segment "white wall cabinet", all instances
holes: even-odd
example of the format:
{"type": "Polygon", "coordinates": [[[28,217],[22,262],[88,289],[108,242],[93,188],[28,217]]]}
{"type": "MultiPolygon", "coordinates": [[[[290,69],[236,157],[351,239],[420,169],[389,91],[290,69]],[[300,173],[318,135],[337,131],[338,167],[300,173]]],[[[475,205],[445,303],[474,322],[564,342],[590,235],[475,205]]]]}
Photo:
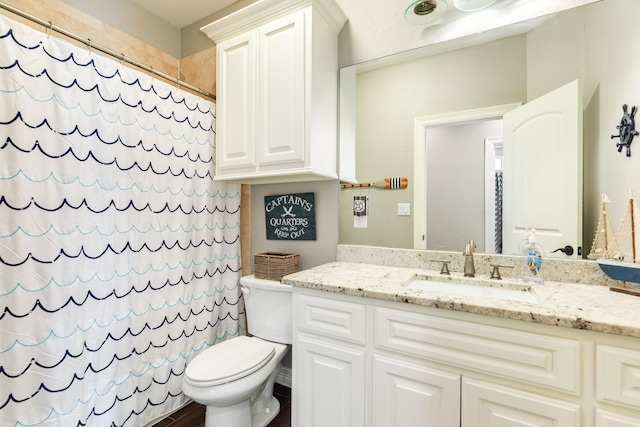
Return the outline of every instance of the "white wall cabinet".
{"type": "Polygon", "coordinates": [[[202,29],[217,45],[216,180],[231,180],[250,183],[266,183],[337,178],[338,33],[347,19],[333,0],[265,0],[253,4],[207,26],[202,29]]]}
{"type": "Polygon", "coordinates": [[[640,424],[640,352],[637,339],[430,308],[294,287],[293,401],[292,425],[300,427],[336,426],[411,427],[415,426],[464,427],[539,426],[588,427],[626,427],[640,424]]]}

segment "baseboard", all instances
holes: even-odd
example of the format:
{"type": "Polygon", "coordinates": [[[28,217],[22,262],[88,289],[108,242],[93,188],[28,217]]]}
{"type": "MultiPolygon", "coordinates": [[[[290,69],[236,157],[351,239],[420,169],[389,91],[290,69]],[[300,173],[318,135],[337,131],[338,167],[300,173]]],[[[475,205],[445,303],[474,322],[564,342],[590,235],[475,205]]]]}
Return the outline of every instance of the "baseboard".
{"type": "Polygon", "coordinates": [[[276,383],[280,384],[287,387],[291,388],[292,384],[292,370],[290,367],[282,366],[277,378],[276,379],[276,383]]]}

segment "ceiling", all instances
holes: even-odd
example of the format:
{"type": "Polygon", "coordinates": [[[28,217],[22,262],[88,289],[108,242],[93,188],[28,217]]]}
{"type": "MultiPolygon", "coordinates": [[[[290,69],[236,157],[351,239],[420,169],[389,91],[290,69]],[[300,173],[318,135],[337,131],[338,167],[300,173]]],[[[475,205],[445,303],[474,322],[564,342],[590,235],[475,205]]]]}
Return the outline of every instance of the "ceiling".
{"type": "MultiPolygon", "coordinates": [[[[348,25],[344,58],[340,58],[341,64],[348,65],[385,57],[394,53],[430,46],[444,46],[443,41],[460,40],[462,44],[469,38],[484,34],[488,39],[507,36],[512,34],[496,34],[496,29],[515,29],[516,33],[526,32],[526,26],[518,28],[524,22],[533,17],[541,17],[569,8],[601,0],[496,0],[493,5],[475,13],[461,12],[453,6],[454,0],[436,0],[439,6],[443,5],[447,12],[441,19],[430,25],[411,25],[405,19],[405,10],[419,0],[335,0],[348,18],[348,25]]],[[[217,13],[228,13],[259,0],[127,0],[135,3],[180,29],[188,26],[217,13]]],[[[479,0],[459,0],[473,3],[479,0]]]]}
{"type": "Polygon", "coordinates": [[[212,14],[232,4],[238,0],[130,0],[153,13],[176,27],[181,28],[189,25],[202,18],[212,14]]]}
{"type": "MultiPolygon", "coordinates": [[[[239,0],[130,0],[178,28],[182,28],[219,11],[238,1],[239,0]]],[[[389,13],[383,12],[384,8],[391,11],[391,15],[396,15],[403,19],[405,9],[417,0],[337,0],[338,4],[345,10],[349,10],[363,16],[373,16],[377,19],[384,17],[389,17],[389,13]]],[[[440,3],[448,4],[446,0],[436,0],[440,3]]]]}

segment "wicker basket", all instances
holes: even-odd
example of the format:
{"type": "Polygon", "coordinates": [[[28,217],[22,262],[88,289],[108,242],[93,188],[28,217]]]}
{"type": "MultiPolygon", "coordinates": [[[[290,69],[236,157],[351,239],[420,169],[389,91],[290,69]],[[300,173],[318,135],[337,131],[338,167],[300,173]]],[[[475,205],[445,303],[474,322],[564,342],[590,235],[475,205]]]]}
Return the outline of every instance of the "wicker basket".
{"type": "Polygon", "coordinates": [[[254,275],[256,278],[280,281],[279,280],[285,275],[299,271],[299,254],[295,253],[275,252],[267,252],[265,253],[259,253],[254,255],[254,275]]]}

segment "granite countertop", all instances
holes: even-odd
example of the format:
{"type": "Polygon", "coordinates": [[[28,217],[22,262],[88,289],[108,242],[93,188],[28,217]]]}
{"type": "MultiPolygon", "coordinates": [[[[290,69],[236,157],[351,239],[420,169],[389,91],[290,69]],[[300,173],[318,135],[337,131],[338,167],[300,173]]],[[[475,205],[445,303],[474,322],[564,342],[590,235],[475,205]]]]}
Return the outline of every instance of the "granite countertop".
{"type": "MultiPolygon", "coordinates": [[[[640,337],[640,298],[608,290],[608,286],[547,281],[541,285],[531,285],[538,298],[538,304],[480,297],[460,296],[408,288],[403,285],[417,275],[438,275],[440,271],[353,262],[333,262],[282,277],[282,282],[297,287],[301,287],[362,297],[366,297],[497,317],[627,336],[640,337]]],[[[463,279],[463,274],[452,272],[453,280],[463,279]]],[[[512,279],[506,282],[525,284],[521,279],[512,279]]]]}

